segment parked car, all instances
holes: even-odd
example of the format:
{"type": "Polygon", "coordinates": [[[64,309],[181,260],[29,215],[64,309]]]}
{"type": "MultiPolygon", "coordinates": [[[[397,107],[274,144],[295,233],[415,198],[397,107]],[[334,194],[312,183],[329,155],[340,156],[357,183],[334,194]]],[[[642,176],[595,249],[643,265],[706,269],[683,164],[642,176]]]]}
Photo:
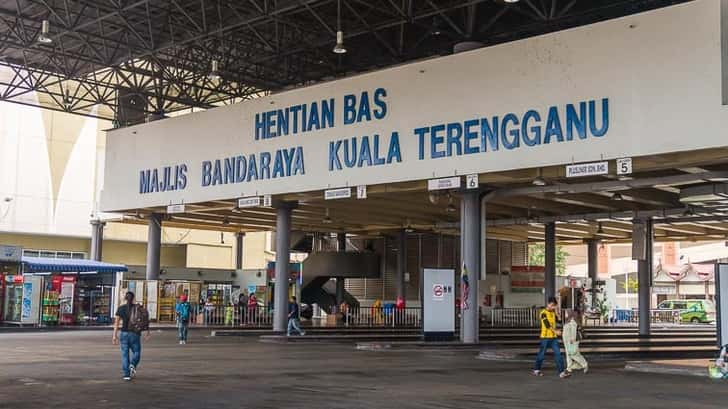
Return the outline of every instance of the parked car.
{"type": "Polygon", "coordinates": [[[680,315],[680,321],[684,323],[707,323],[714,322],[716,318],[716,311],[714,303],[709,300],[665,300],[658,305],[657,309],[674,310],[678,310],[680,315]]]}

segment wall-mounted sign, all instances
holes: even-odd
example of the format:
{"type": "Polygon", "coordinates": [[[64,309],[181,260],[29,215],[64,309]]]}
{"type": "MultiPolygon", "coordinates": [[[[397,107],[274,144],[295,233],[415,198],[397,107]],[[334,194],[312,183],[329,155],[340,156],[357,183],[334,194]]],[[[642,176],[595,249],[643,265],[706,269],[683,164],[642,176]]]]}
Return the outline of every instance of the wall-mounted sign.
{"type": "Polygon", "coordinates": [[[632,158],[620,158],[616,160],[617,166],[617,175],[624,175],[631,174],[633,170],[632,169],[632,158]]]}
{"type": "MultiPolygon", "coordinates": [[[[480,174],[567,165],[577,159],[585,163],[725,146],[725,136],[713,130],[728,127],[728,118],[722,105],[714,103],[721,98],[720,67],[713,64],[694,65],[694,61],[713,61],[720,53],[720,19],[705,19],[720,12],[720,1],[703,1],[634,15],[641,28],[623,36],[624,21],[613,20],[471,51],[394,67],[163,120],[111,130],[107,133],[104,181],[100,211],[116,211],[180,203],[197,203],[236,198],[243,195],[286,194],[323,190],[331,186],[357,186],[419,181],[450,175],[480,174]],[[705,21],[700,30],[673,30],[685,21],[705,21]],[[619,52],[621,59],[605,68],[603,59],[594,56],[619,52]],[[508,95],[508,98],[484,98],[474,89],[487,89],[490,95],[508,95]],[[541,61],[536,49],[550,49],[549,61],[541,61]],[[506,70],[491,61],[507,61],[519,70],[506,70]],[[566,69],[570,86],[562,86],[566,69]],[[677,82],[681,87],[664,87],[677,82]],[[520,82],[529,86],[512,87],[520,82]]],[[[569,176],[604,173],[578,164],[569,176]]]]}
{"type": "Polygon", "coordinates": [[[580,177],[587,176],[604,175],[608,174],[608,161],[601,161],[603,162],[583,163],[585,164],[567,165],[566,168],[566,177],[580,177]]]}
{"type": "Polygon", "coordinates": [[[439,190],[456,189],[460,188],[461,182],[461,177],[457,176],[452,177],[435,179],[428,180],[428,190],[432,191],[435,190],[439,190]]]}
{"type": "Polygon", "coordinates": [[[185,211],[185,205],[183,204],[176,204],[172,205],[168,205],[167,208],[167,213],[169,214],[173,214],[184,213],[185,211]]]}
{"type": "Polygon", "coordinates": [[[479,179],[477,174],[471,174],[466,176],[466,188],[469,189],[477,189],[479,186],[479,179]]]}
{"type": "Polygon", "coordinates": [[[263,206],[266,207],[272,207],[272,195],[264,195],[263,198],[263,206]]]}
{"type": "Polygon", "coordinates": [[[324,196],[325,200],[333,200],[340,199],[351,198],[351,190],[350,186],[345,188],[341,188],[333,189],[326,190],[324,196]]]}
{"type": "Polygon", "coordinates": [[[261,205],[261,199],[258,195],[253,197],[239,198],[238,201],[238,208],[244,208],[257,207],[261,205]]]}
{"type": "Polygon", "coordinates": [[[21,262],[22,254],[22,247],[16,246],[0,245],[0,262],[17,263],[21,262]]]}
{"type": "Polygon", "coordinates": [[[366,199],[367,197],[367,186],[365,185],[360,185],[358,186],[357,187],[357,199],[366,199]]]}

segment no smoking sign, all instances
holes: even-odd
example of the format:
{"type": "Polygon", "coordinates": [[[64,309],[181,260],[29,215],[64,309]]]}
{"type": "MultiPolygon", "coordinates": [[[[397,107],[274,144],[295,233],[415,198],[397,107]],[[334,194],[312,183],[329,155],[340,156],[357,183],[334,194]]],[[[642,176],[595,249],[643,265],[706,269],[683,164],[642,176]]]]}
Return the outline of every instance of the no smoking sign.
{"type": "Polygon", "coordinates": [[[439,284],[435,284],[434,286],[433,284],[433,297],[436,299],[442,299],[445,291],[443,285],[439,284]]]}

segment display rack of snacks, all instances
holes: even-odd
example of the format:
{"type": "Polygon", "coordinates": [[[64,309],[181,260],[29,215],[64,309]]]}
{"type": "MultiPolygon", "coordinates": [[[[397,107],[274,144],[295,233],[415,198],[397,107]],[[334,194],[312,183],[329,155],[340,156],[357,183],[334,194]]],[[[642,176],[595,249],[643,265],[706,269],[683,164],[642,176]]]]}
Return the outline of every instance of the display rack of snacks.
{"type": "Polygon", "coordinates": [[[42,317],[41,315],[42,322],[48,325],[54,325],[58,323],[59,317],[59,311],[60,307],[59,298],[59,291],[46,291],[45,295],[42,301],[42,317]]]}

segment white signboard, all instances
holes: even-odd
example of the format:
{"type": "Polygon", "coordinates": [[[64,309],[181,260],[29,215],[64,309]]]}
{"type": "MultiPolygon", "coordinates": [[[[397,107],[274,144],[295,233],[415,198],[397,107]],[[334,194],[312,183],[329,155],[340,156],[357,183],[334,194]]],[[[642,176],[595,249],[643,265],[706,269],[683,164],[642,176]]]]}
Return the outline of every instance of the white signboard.
{"type": "Polygon", "coordinates": [[[184,213],[185,211],[185,205],[183,204],[176,204],[174,205],[168,205],[167,208],[167,213],[169,214],[184,213]]]}
{"type": "Polygon", "coordinates": [[[324,196],[325,200],[333,200],[340,199],[351,198],[351,188],[347,187],[348,188],[344,188],[332,189],[326,190],[324,196]]]}
{"type": "Polygon", "coordinates": [[[357,199],[366,199],[367,197],[367,186],[365,185],[360,185],[358,186],[357,187],[357,199]]]}
{"type": "Polygon", "coordinates": [[[477,174],[470,174],[472,175],[467,175],[466,180],[466,188],[469,189],[477,189],[479,186],[479,179],[477,174]]]}
{"type": "Polygon", "coordinates": [[[608,162],[604,161],[603,162],[587,163],[583,164],[569,165],[566,166],[566,177],[580,177],[587,176],[604,175],[608,174],[608,162]]]}
{"type": "Polygon", "coordinates": [[[616,160],[617,166],[617,175],[624,175],[631,174],[632,172],[632,158],[620,158],[616,160]]]}
{"type": "Polygon", "coordinates": [[[242,198],[238,199],[238,208],[244,208],[257,207],[261,205],[261,199],[259,196],[256,196],[252,197],[242,198]]]}
{"type": "Polygon", "coordinates": [[[435,190],[439,190],[456,189],[460,187],[461,183],[461,179],[458,175],[454,177],[442,178],[438,179],[428,180],[428,190],[432,191],[435,190]]]}
{"type": "Polygon", "coordinates": [[[263,206],[268,207],[272,207],[272,196],[268,194],[263,196],[263,206]]]}
{"type": "Polygon", "coordinates": [[[322,190],[332,186],[370,185],[569,164],[576,160],[588,162],[726,146],[725,135],[715,129],[728,129],[728,109],[721,104],[720,1],[698,1],[531,38],[327,82],[168,119],[110,131],[107,138],[101,211],[115,211],[179,203],[194,203],[256,195],[283,194],[322,190]],[[688,21],[700,21],[689,30],[674,30],[688,21]],[[492,61],[507,61],[512,70],[492,61]],[[629,23],[639,27],[633,31],[626,28],[629,23]]]}
{"type": "Polygon", "coordinates": [[[425,339],[430,339],[446,337],[450,337],[454,334],[455,328],[455,274],[454,270],[448,269],[423,269],[423,294],[422,298],[423,302],[423,330],[425,339]]]}
{"type": "Polygon", "coordinates": [[[22,247],[17,246],[0,245],[0,262],[17,263],[21,262],[22,254],[22,247]]]}

